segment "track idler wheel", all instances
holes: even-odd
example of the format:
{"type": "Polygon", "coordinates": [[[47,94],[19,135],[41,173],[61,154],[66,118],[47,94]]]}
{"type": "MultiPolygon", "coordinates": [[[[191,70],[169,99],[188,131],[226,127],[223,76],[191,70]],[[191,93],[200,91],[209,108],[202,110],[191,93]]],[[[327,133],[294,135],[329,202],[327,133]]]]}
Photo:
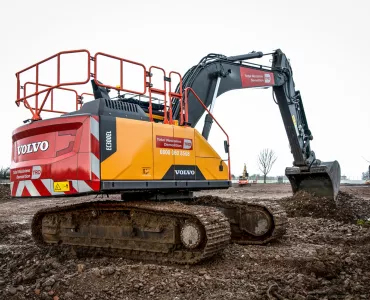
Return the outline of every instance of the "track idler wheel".
{"type": "Polygon", "coordinates": [[[239,219],[240,221],[239,225],[241,229],[256,237],[262,236],[269,232],[273,226],[273,221],[271,217],[267,212],[260,210],[254,210],[256,211],[244,209],[240,209],[240,215],[239,219]]]}
{"type": "Polygon", "coordinates": [[[181,241],[184,246],[189,249],[194,249],[200,245],[204,237],[204,234],[201,226],[200,225],[193,222],[187,222],[182,226],[180,234],[181,241]]]}

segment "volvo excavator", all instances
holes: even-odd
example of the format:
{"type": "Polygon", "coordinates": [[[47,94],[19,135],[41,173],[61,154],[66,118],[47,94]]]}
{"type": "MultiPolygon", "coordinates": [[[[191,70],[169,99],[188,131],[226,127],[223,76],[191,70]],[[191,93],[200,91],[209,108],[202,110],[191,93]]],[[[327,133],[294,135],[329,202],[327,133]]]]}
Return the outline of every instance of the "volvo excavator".
{"type": "Polygon", "coordinates": [[[91,55],[87,49],[60,52],[16,73],[17,85],[16,105],[25,107],[33,116],[12,132],[11,197],[72,197],[74,202],[40,209],[32,219],[32,237],[39,247],[71,248],[78,252],[96,252],[133,259],[190,264],[198,263],[223,251],[230,242],[242,244],[265,244],[281,237],[286,232],[287,220],[284,210],[275,202],[237,201],[211,196],[194,196],[195,191],[225,189],[231,188],[230,157],[230,142],[228,136],[213,114],[216,98],[227,91],[248,88],[272,88],[275,102],[279,107],[294,159],[293,165],[285,170],[294,194],[303,190],[336,199],[339,187],[340,169],[338,161],[322,162],[316,158],[310,144],[313,137],[308,125],[300,92],[295,90],[292,68],[285,54],[279,49],[267,54],[256,52],[235,56],[209,54],[188,70],[184,75],[155,66],[147,67],[140,63],[101,52],[91,55]],[[67,55],[79,55],[87,70],[85,77],[78,81],[64,81],[61,71],[64,59],[67,55]],[[207,141],[214,122],[225,133],[224,148],[226,158],[221,157],[207,141]],[[101,80],[101,65],[104,58],[116,63],[120,82],[116,85],[101,80]],[[71,92],[75,111],[63,111],[55,109],[55,91],[71,92]],[[141,73],[143,81],[136,89],[127,87],[125,65],[135,66],[141,73]],[[54,83],[41,82],[42,64],[55,62],[57,72],[54,83]],[[272,56],[272,66],[260,65],[250,61],[265,56],[272,56]],[[92,85],[92,92],[79,93],[77,87],[92,85]],[[195,127],[206,112],[202,134],[195,127]],[[41,113],[56,113],[60,116],[42,119],[41,113]],[[23,76],[27,72],[34,75],[32,81],[23,76]],[[102,195],[102,200],[86,195],[90,194],[102,195]],[[160,79],[161,85],[154,84],[154,76],[160,79]],[[88,94],[94,99],[84,102],[88,94]],[[117,96],[110,95],[117,90],[117,96]]]}

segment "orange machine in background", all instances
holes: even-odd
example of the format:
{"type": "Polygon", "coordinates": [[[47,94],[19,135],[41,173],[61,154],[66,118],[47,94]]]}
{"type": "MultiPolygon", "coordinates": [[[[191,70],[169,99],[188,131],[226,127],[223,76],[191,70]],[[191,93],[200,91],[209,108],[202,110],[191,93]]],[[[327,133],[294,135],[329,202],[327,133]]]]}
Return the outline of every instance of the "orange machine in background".
{"type": "Polygon", "coordinates": [[[249,181],[249,175],[247,171],[246,164],[244,164],[243,175],[239,177],[238,185],[241,186],[251,186],[251,183],[249,181]]]}

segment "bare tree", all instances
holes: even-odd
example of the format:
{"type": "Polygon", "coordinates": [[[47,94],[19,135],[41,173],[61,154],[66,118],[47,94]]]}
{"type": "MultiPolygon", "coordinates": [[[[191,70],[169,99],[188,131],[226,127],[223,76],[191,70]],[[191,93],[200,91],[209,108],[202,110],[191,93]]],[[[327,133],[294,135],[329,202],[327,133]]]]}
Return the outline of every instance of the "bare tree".
{"type": "Polygon", "coordinates": [[[266,179],[267,175],[271,170],[271,169],[277,158],[273,150],[266,148],[261,151],[258,157],[258,165],[260,170],[263,174],[264,178],[264,183],[266,183],[266,179]]]}

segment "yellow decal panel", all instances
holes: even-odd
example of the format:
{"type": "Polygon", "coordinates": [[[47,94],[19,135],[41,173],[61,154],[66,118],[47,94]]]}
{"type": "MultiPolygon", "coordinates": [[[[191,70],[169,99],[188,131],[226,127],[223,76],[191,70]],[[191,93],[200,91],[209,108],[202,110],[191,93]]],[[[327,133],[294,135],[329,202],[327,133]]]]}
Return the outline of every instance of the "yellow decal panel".
{"type": "Polygon", "coordinates": [[[121,118],[116,118],[116,139],[117,149],[115,153],[101,163],[101,180],[153,180],[153,162],[152,139],[152,123],[150,122],[136,120],[121,118]]]}
{"type": "Polygon", "coordinates": [[[70,185],[69,181],[61,181],[59,182],[54,182],[54,192],[65,192],[70,191],[70,185]]]}

